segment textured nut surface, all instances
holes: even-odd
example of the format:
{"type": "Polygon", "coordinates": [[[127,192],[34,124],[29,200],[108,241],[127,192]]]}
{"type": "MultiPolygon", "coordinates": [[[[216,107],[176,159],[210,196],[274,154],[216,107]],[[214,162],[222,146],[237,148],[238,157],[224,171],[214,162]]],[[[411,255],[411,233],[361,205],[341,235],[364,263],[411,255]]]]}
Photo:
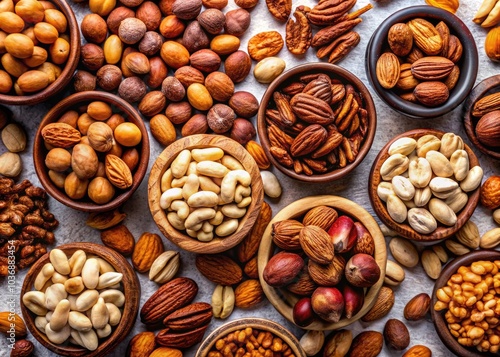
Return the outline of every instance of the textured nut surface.
{"type": "Polygon", "coordinates": [[[424,293],[420,293],[412,298],[405,306],[404,311],[404,315],[405,319],[411,321],[415,321],[423,319],[427,313],[430,307],[431,300],[428,294],[424,293]]]}
{"type": "Polygon", "coordinates": [[[385,316],[389,313],[393,306],[395,301],[394,291],[389,287],[383,286],[380,291],[373,306],[361,319],[362,321],[367,322],[374,321],[381,318],[385,316]]]}
{"type": "Polygon", "coordinates": [[[163,244],[159,235],[152,233],[144,232],[141,236],[137,242],[134,249],[132,256],[132,262],[134,267],[138,272],[142,273],[148,271],[151,267],[153,263],[159,255],[163,253],[164,249],[163,244]]]}

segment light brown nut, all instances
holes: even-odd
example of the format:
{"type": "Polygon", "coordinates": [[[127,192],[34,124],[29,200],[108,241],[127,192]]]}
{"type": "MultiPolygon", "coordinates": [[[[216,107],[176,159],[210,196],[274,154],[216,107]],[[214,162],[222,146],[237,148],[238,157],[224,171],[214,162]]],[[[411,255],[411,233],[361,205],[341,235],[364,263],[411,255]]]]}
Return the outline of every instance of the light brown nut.
{"type": "Polygon", "coordinates": [[[396,55],[390,52],[386,52],[381,55],[377,61],[376,68],[376,73],[377,79],[379,83],[383,88],[388,89],[395,87],[399,79],[400,72],[400,65],[399,60],[396,55]]]}
{"type": "Polygon", "coordinates": [[[264,300],[264,294],[259,280],[255,279],[249,279],[239,284],[234,291],[235,295],[235,306],[241,308],[250,308],[254,307],[264,300]]]}
{"type": "Polygon", "coordinates": [[[438,278],[441,272],[442,267],[441,262],[439,258],[435,252],[429,249],[425,249],[422,253],[421,258],[422,265],[425,271],[430,278],[434,280],[438,278]]]}
{"type": "Polygon", "coordinates": [[[132,262],[134,267],[138,272],[142,273],[148,271],[151,267],[158,256],[163,253],[164,250],[162,241],[159,235],[151,233],[145,232],[141,236],[137,242],[134,249],[132,256],[132,262]]]}
{"type": "Polygon", "coordinates": [[[165,251],[160,255],[156,258],[151,267],[149,273],[149,279],[159,284],[163,284],[169,281],[174,277],[178,270],[180,266],[180,256],[178,252],[172,251],[165,251]]]}
{"type": "Polygon", "coordinates": [[[441,37],[439,33],[433,24],[426,20],[421,18],[418,18],[411,20],[407,23],[413,35],[414,43],[418,48],[428,55],[437,55],[441,51],[443,46],[443,42],[441,37]]]}
{"type": "Polygon", "coordinates": [[[408,222],[413,229],[419,233],[425,234],[429,234],[433,232],[437,228],[437,224],[436,220],[432,214],[428,210],[424,208],[411,208],[408,212],[408,222]]]}
{"type": "Polygon", "coordinates": [[[480,241],[480,247],[484,249],[488,249],[496,247],[500,242],[500,228],[494,228],[484,233],[480,241]]]}
{"type": "Polygon", "coordinates": [[[388,285],[395,286],[399,285],[403,282],[405,278],[405,274],[404,270],[400,265],[393,261],[388,259],[387,261],[386,268],[386,274],[384,278],[384,283],[388,285]]]}
{"type": "Polygon", "coordinates": [[[411,268],[417,265],[419,260],[419,256],[417,251],[415,247],[412,242],[403,238],[396,237],[391,239],[389,246],[391,252],[393,256],[398,262],[406,267],[411,268]]]}
{"type": "Polygon", "coordinates": [[[453,254],[457,256],[463,255],[466,254],[471,251],[469,248],[462,244],[451,239],[447,239],[446,241],[445,239],[445,245],[448,250],[453,254]]]}
{"type": "Polygon", "coordinates": [[[248,53],[253,60],[260,61],[265,58],[274,56],[279,53],[283,46],[284,42],[282,37],[280,33],[276,31],[268,31],[259,33],[250,38],[248,42],[248,53]]]}
{"type": "Polygon", "coordinates": [[[126,226],[122,225],[120,225],[101,231],[101,239],[104,244],[109,247],[115,250],[124,255],[130,255],[133,251],[135,245],[135,241],[133,236],[126,226]]]}
{"type": "Polygon", "coordinates": [[[212,305],[213,313],[214,317],[221,319],[227,318],[232,312],[234,308],[235,302],[235,296],[233,288],[231,286],[227,286],[217,285],[212,296],[212,305]]]}
{"type": "Polygon", "coordinates": [[[480,236],[478,228],[476,224],[472,220],[468,220],[455,234],[458,241],[471,249],[475,249],[479,247],[480,241],[480,236]]]}

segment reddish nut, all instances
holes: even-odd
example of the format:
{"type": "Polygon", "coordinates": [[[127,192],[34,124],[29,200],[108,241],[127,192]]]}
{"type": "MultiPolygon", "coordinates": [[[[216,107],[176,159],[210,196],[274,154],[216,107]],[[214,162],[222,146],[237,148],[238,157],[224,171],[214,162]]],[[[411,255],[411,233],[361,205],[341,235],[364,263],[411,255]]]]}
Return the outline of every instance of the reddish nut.
{"type": "Polygon", "coordinates": [[[234,120],[230,135],[232,139],[243,145],[249,142],[256,134],[255,128],[251,122],[245,119],[239,118],[234,120]]]}
{"type": "Polygon", "coordinates": [[[356,232],[357,238],[356,236],[356,241],[353,248],[353,253],[355,254],[359,253],[363,253],[374,256],[373,255],[375,251],[375,244],[373,238],[369,232],[364,225],[360,222],[355,222],[354,225],[356,232]]]}
{"type": "Polygon", "coordinates": [[[353,287],[346,283],[342,291],[344,297],[345,303],[345,314],[346,318],[350,319],[360,311],[363,306],[364,302],[364,292],[363,288],[353,287]]]}
{"type": "Polygon", "coordinates": [[[335,253],[343,253],[349,251],[353,247],[356,242],[357,234],[356,229],[354,229],[354,223],[352,219],[347,216],[340,216],[333,224],[328,231],[328,233],[331,237],[334,243],[335,253]]]}
{"type": "Polygon", "coordinates": [[[268,262],[263,272],[263,277],[267,284],[274,287],[280,287],[286,285],[294,280],[296,276],[300,273],[304,266],[304,260],[297,254],[282,251],[272,257],[268,262]]]}
{"type": "Polygon", "coordinates": [[[312,323],[315,318],[314,312],[312,309],[311,298],[305,297],[296,302],[293,308],[293,319],[296,324],[301,327],[304,327],[312,323]]]}
{"type": "Polygon", "coordinates": [[[377,282],[380,277],[380,269],[377,263],[373,257],[366,254],[360,253],[356,254],[350,258],[346,265],[345,272],[346,278],[348,282],[357,287],[369,287],[373,285],[377,282]]]}
{"type": "Polygon", "coordinates": [[[312,308],[315,313],[320,317],[326,321],[335,323],[339,321],[342,315],[344,308],[344,299],[341,292],[337,288],[329,287],[318,287],[313,293],[311,299],[312,308]]]}

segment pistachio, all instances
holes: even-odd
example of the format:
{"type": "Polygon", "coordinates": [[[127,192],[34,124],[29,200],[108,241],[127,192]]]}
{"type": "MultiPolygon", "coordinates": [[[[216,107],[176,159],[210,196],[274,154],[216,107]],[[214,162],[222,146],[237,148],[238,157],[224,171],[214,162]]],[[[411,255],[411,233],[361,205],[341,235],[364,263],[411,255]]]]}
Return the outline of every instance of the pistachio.
{"type": "Polygon", "coordinates": [[[428,210],[424,208],[413,208],[408,211],[408,221],[410,225],[413,229],[419,233],[425,234],[429,234],[433,232],[437,228],[437,224],[436,220],[432,214],[428,210]]]}
{"type": "Polygon", "coordinates": [[[179,252],[171,251],[165,251],[160,255],[156,258],[151,267],[149,273],[149,279],[157,283],[162,284],[167,282],[173,278],[177,272],[180,266],[180,257],[179,252]]]}
{"type": "Polygon", "coordinates": [[[388,285],[396,286],[400,284],[405,278],[405,274],[404,270],[400,265],[393,261],[388,259],[386,265],[386,274],[384,278],[384,283],[388,285]]]}
{"type": "Polygon", "coordinates": [[[453,169],[448,159],[442,154],[438,151],[434,150],[429,150],[425,157],[429,162],[433,172],[436,176],[443,177],[450,177],[454,174],[453,169]]]}
{"type": "Polygon", "coordinates": [[[479,166],[473,166],[469,171],[467,175],[464,180],[461,181],[460,185],[461,189],[465,192],[470,192],[476,189],[481,183],[481,181],[483,177],[483,171],[481,167],[479,166]]]}
{"type": "Polygon", "coordinates": [[[442,245],[435,245],[431,247],[434,252],[438,257],[443,264],[447,262],[448,260],[448,255],[442,245]]]}
{"type": "Polygon", "coordinates": [[[417,158],[410,162],[408,170],[409,179],[414,186],[418,188],[422,188],[426,187],[429,183],[432,177],[432,171],[430,163],[424,158],[417,158]]]}
{"type": "Polygon", "coordinates": [[[500,242],[500,228],[494,228],[484,233],[480,240],[480,247],[484,249],[488,249],[496,247],[500,242]]]}
{"type": "Polygon", "coordinates": [[[392,187],[396,195],[404,201],[407,201],[413,199],[415,192],[415,188],[412,184],[409,179],[402,176],[395,176],[392,180],[392,187]]]}
{"type": "Polygon", "coordinates": [[[308,330],[300,339],[300,345],[305,352],[306,356],[314,356],[319,353],[324,344],[325,338],[325,334],[323,331],[315,330],[308,330]]]}
{"type": "Polygon", "coordinates": [[[385,202],[386,202],[389,195],[394,195],[395,193],[393,189],[392,184],[389,182],[380,182],[378,186],[377,187],[377,194],[380,199],[385,202]]]}
{"type": "Polygon", "coordinates": [[[473,221],[469,220],[456,232],[456,237],[459,242],[472,249],[478,248],[480,244],[480,236],[478,228],[476,224],[473,221]]]}
{"type": "Polygon", "coordinates": [[[427,152],[433,150],[439,150],[441,145],[441,143],[440,139],[433,135],[428,134],[430,135],[425,135],[421,137],[417,140],[417,144],[416,148],[418,157],[426,157],[427,152]]]}
{"type": "Polygon", "coordinates": [[[461,181],[465,179],[469,171],[469,158],[467,152],[464,150],[457,150],[450,156],[450,163],[453,169],[454,175],[456,180],[461,181]]]}
{"type": "Polygon", "coordinates": [[[398,196],[394,195],[389,195],[387,199],[387,210],[389,214],[392,219],[399,223],[401,223],[405,221],[407,217],[407,209],[405,204],[404,203],[398,196]]]}
{"type": "Polygon", "coordinates": [[[403,137],[403,138],[398,139],[391,144],[388,150],[389,155],[393,155],[398,153],[402,155],[408,156],[415,149],[417,144],[416,140],[407,137],[403,137]]]}
{"type": "Polygon", "coordinates": [[[9,151],[14,153],[23,151],[26,147],[27,142],[26,138],[26,134],[24,130],[20,125],[15,123],[11,123],[4,127],[1,133],[2,142],[3,142],[5,146],[9,151]]]}
{"type": "Polygon", "coordinates": [[[389,237],[387,236],[393,237],[397,236],[397,232],[394,231],[385,225],[384,224],[380,224],[379,227],[381,231],[384,236],[385,237],[389,237]]]}
{"type": "Polygon", "coordinates": [[[469,248],[462,244],[451,239],[447,239],[446,241],[445,239],[445,245],[448,250],[455,255],[459,256],[467,253],[471,251],[469,248]]]}
{"type": "Polygon", "coordinates": [[[424,187],[426,188],[419,188],[415,189],[415,194],[413,199],[416,206],[419,207],[424,207],[432,197],[432,192],[430,188],[428,187],[424,187]]]}
{"type": "Polygon", "coordinates": [[[389,247],[390,251],[393,256],[398,262],[406,267],[411,268],[417,265],[419,260],[419,256],[415,246],[414,247],[413,243],[403,238],[396,237],[390,240],[389,247]]]}
{"type": "Polygon", "coordinates": [[[429,202],[428,207],[429,205],[429,210],[436,219],[443,224],[448,226],[452,226],[456,223],[457,219],[455,212],[443,201],[437,198],[432,198],[429,202]]]}
{"type": "Polygon", "coordinates": [[[404,155],[398,153],[390,156],[385,160],[380,169],[380,173],[383,180],[388,181],[392,179],[395,176],[399,175],[403,173],[408,169],[409,163],[409,159],[404,155]]]}
{"type": "Polygon", "coordinates": [[[227,318],[232,312],[234,308],[235,300],[235,296],[233,288],[231,286],[227,286],[217,285],[212,296],[212,303],[213,313],[214,317],[218,318],[223,319],[227,318]]]}
{"type": "Polygon", "coordinates": [[[441,273],[442,265],[440,260],[436,253],[430,249],[426,249],[422,252],[421,259],[422,265],[424,270],[431,279],[437,279],[441,273]]]}

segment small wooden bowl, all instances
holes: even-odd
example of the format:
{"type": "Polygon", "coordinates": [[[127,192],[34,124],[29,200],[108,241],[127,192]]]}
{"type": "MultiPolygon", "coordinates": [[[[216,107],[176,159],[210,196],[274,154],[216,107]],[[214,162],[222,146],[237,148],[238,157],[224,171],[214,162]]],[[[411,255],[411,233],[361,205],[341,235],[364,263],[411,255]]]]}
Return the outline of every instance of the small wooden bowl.
{"type": "Polygon", "coordinates": [[[190,252],[205,254],[212,254],[225,251],[240,243],[250,230],[255,222],[260,211],[263,199],[263,185],[259,170],[254,160],[241,144],[225,136],[201,134],[186,137],[176,141],[165,149],[157,158],[151,169],[148,185],[148,193],[149,207],[154,220],[160,230],[166,238],[179,247],[190,252]],[[185,149],[207,148],[210,147],[217,147],[237,159],[251,176],[252,202],[247,208],[247,212],[240,220],[238,229],[232,234],[223,238],[215,238],[208,242],[202,242],[183,233],[174,228],[169,222],[165,211],[160,206],[161,190],[160,186],[162,176],[180,152],[185,149]]]}
{"type": "MultiPolygon", "coordinates": [[[[424,135],[431,134],[440,138],[446,133],[444,132],[432,129],[416,129],[400,134],[392,139],[384,146],[376,157],[370,172],[368,187],[368,191],[371,203],[376,213],[383,223],[396,232],[401,236],[405,238],[423,243],[435,243],[451,236],[457,232],[470,218],[478,204],[479,200],[480,189],[478,188],[469,194],[469,199],[467,203],[457,216],[457,221],[455,225],[450,227],[438,223],[437,229],[430,234],[425,235],[417,232],[407,223],[398,223],[391,218],[387,210],[386,204],[378,197],[377,188],[381,181],[380,169],[385,160],[389,157],[388,150],[391,144],[400,138],[407,137],[417,139],[424,135]]],[[[479,166],[479,162],[473,151],[465,144],[464,150],[466,151],[469,157],[470,167],[479,166]]]]}
{"type": "Polygon", "coordinates": [[[456,258],[447,264],[445,268],[441,272],[438,278],[435,282],[431,298],[431,304],[430,313],[434,326],[439,337],[445,346],[456,355],[462,357],[481,357],[488,356],[491,354],[478,352],[477,349],[470,349],[465,347],[458,343],[457,339],[450,333],[447,322],[444,317],[445,311],[435,311],[433,307],[437,301],[436,293],[438,289],[444,287],[451,276],[456,273],[460,266],[470,266],[473,262],[483,260],[491,261],[500,260],[500,252],[493,250],[476,250],[456,258]]]}
{"type": "Polygon", "coordinates": [[[26,308],[22,301],[22,296],[27,292],[32,290],[36,277],[44,265],[49,262],[49,253],[47,253],[34,263],[26,275],[21,291],[20,300],[20,306],[24,320],[29,330],[36,340],[49,350],[58,355],[74,357],[83,356],[94,357],[103,356],[109,353],[124,340],[133,328],[137,315],[140,301],[141,287],[137,277],[133,269],[124,257],[113,250],[98,244],[84,242],[67,244],[57,247],[67,254],[71,254],[78,250],[82,250],[89,254],[97,256],[105,260],[111,264],[116,271],[123,274],[122,284],[124,293],[126,298],[120,323],[114,328],[112,334],[101,341],[98,348],[94,351],[90,351],[84,348],[68,344],[58,345],[53,343],[43,334],[36,327],[34,321],[36,315],[26,308]]]}
{"type": "Polygon", "coordinates": [[[53,197],[63,204],[76,210],[88,212],[104,212],[109,211],[120,206],[131,197],[140,185],[146,173],[149,160],[149,152],[150,146],[148,132],[140,115],[129,103],[115,95],[106,92],[88,91],[74,94],[64,99],[55,105],[44,117],[41,122],[35,135],[33,152],[34,168],[41,183],[47,192],[53,197]],[[103,101],[111,105],[115,112],[120,112],[124,116],[126,120],[133,123],[138,126],[142,134],[142,138],[141,142],[137,147],[140,156],[140,160],[133,174],[133,183],[131,187],[126,190],[122,190],[116,189],[115,197],[108,203],[101,205],[95,203],[87,197],[81,200],[74,200],[67,196],[64,191],[56,187],[48,175],[48,170],[45,165],[45,158],[48,151],[45,147],[43,138],[41,134],[43,127],[58,120],[66,111],[75,109],[96,100],[103,101]]]}
{"type": "Polygon", "coordinates": [[[307,197],[296,201],[282,209],[272,220],[268,225],[263,235],[258,254],[258,262],[259,278],[265,294],[268,299],[279,312],[292,323],[296,324],[293,319],[293,307],[299,299],[296,295],[289,292],[285,289],[280,289],[269,286],[263,278],[263,271],[268,262],[273,255],[276,247],[271,236],[272,228],[273,223],[288,219],[295,219],[304,214],[312,208],[322,205],[328,206],[333,208],[341,214],[345,214],[362,223],[373,237],[375,245],[375,252],[374,257],[379,267],[381,272],[379,280],[371,287],[366,292],[363,306],[357,314],[350,319],[342,318],[338,323],[331,323],[324,321],[316,321],[306,327],[300,327],[309,330],[334,330],[339,329],[356,321],[366,314],[373,306],[384,281],[387,256],[385,240],[376,221],[364,208],[349,200],[341,197],[325,195],[307,197]]]}
{"type": "Polygon", "coordinates": [[[81,45],[80,41],[80,30],[78,22],[70,5],[64,0],[50,0],[65,16],[67,20],[69,33],[70,53],[67,61],[59,77],[51,84],[41,91],[28,95],[21,95],[23,96],[4,94],[0,94],[0,103],[12,105],[34,105],[45,101],[54,96],[58,93],[65,89],[72,79],[79,62],[81,45]]]}
{"type": "Polygon", "coordinates": [[[413,118],[426,119],[441,116],[453,110],[465,99],[474,85],[478,69],[478,55],[475,40],[467,26],[455,15],[445,10],[435,7],[424,5],[422,6],[414,6],[402,9],[392,14],[386,19],[381,24],[374,32],[367,46],[366,55],[366,69],[369,82],[383,101],[394,110],[406,116],[413,118]],[[451,91],[448,100],[441,105],[433,108],[403,100],[392,90],[387,90],[380,85],[376,76],[376,64],[380,56],[387,49],[387,34],[392,25],[396,23],[405,23],[415,18],[423,18],[435,24],[442,21],[450,28],[450,33],[458,37],[463,47],[463,55],[458,64],[460,68],[460,77],[455,87],[451,91]]]}
{"type": "Polygon", "coordinates": [[[465,102],[464,107],[464,124],[467,136],[474,145],[482,152],[496,159],[500,159],[500,148],[492,148],[484,145],[479,141],[475,132],[475,128],[480,117],[474,117],[472,114],[472,110],[476,102],[484,96],[500,91],[500,75],[494,75],[483,80],[472,90],[465,102]]]}
{"type": "Polygon", "coordinates": [[[211,349],[218,340],[225,337],[225,336],[234,331],[244,329],[249,327],[270,332],[281,339],[289,346],[296,357],[306,357],[306,355],[295,336],[283,326],[273,321],[260,318],[243,318],[231,321],[215,329],[202,343],[196,353],[195,357],[207,357],[211,349]]]}
{"type": "Polygon", "coordinates": [[[359,165],[370,150],[375,135],[377,119],[375,106],[369,91],[360,79],[350,72],[339,66],[327,63],[310,63],[297,66],[285,72],[279,76],[269,85],[262,98],[257,116],[257,126],[259,138],[266,155],[273,165],[286,175],[293,178],[301,181],[319,183],[335,181],[347,175],[359,165]],[[272,156],[269,149],[271,145],[268,136],[265,112],[273,98],[273,93],[285,84],[293,81],[304,75],[324,73],[334,78],[338,78],[345,83],[350,83],[359,94],[364,102],[364,106],[368,113],[368,130],[362,143],[359,152],[354,161],[343,168],[335,170],[322,174],[314,174],[310,176],[302,174],[298,174],[292,169],[283,166],[272,156]]]}

